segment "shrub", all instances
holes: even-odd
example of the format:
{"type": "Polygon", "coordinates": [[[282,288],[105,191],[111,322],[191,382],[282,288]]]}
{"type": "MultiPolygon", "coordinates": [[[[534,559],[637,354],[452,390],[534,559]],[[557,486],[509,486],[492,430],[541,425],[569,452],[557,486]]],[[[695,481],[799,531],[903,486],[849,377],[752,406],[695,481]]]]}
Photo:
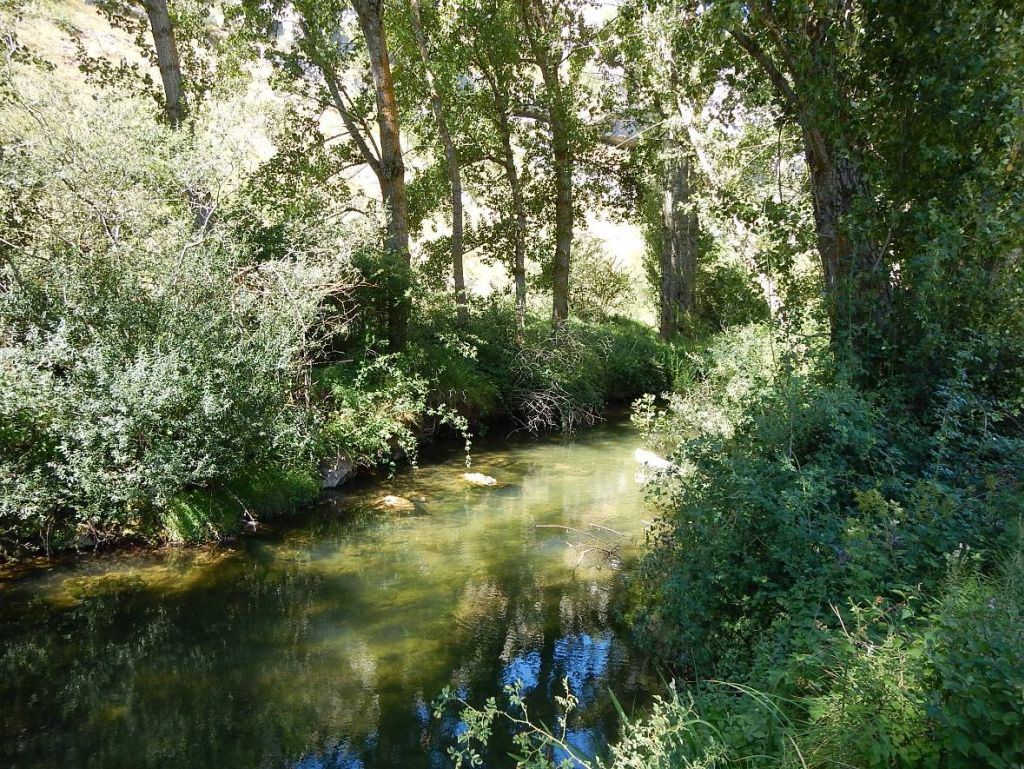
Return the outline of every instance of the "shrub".
{"type": "MultiPolygon", "coordinates": [[[[309,467],[312,462],[308,414],[296,398],[305,359],[319,342],[324,298],[348,282],[344,262],[324,249],[253,264],[228,227],[215,222],[196,232],[185,189],[213,181],[196,178],[198,156],[191,137],[152,123],[135,101],[77,98],[51,90],[35,91],[28,83],[23,96],[33,101],[34,116],[6,112],[0,135],[10,172],[0,190],[0,201],[11,224],[0,281],[0,461],[0,548],[61,545],[83,528],[98,536],[158,529],[158,511],[192,490],[223,485],[252,466],[309,467]],[[42,131],[46,140],[21,141],[42,131]]],[[[222,521],[195,524],[221,530],[222,521]]],[[[194,141],[202,145],[202,123],[194,141]]]]}
{"type": "Polygon", "coordinates": [[[984,766],[1005,769],[1024,764],[1024,673],[1019,662],[1024,658],[1024,554],[1018,546],[993,577],[987,577],[971,566],[955,570],[948,590],[939,599],[925,647],[933,681],[928,712],[937,724],[936,730],[947,767],[984,766]]]}
{"type": "Polygon", "coordinates": [[[706,259],[698,265],[695,298],[695,315],[698,322],[707,328],[715,330],[725,330],[731,327],[766,322],[769,318],[769,308],[762,289],[753,280],[749,270],[735,263],[720,259],[712,261],[706,259]]]}
{"type": "Polygon", "coordinates": [[[514,347],[509,356],[510,391],[508,397],[511,412],[523,427],[532,432],[555,429],[571,432],[580,426],[594,423],[600,416],[604,401],[601,385],[603,369],[600,352],[589,344],[573,326],[567,324],[552,333],[528,340],[514,347]]]}
{"type": "MultiPolygon", "coordinates": [[[[1003,464],[1016,453],[998,440],[983,441],[984,455],[961,456],[956,480],[935,474],[943,455],[926,427],[894,416],[899,408],[861,393],[839,381],[823,382],[822,373],[787,361],[774,377],[763,351],[746,331],[731,336],[737,345],[704,369],[703,379],[690,396],[677,396],[660,415],[648,401],[636,418],[650,429],[680,440],[671,456],[683,470],[650,487],[666,511],[636,589],[642,598],[633,617],[644,636],[657,640],[664,653],[707,674],[744,676],[755,659],[748,653],[763,641],[768,649],[785,640],[785,628],[830,615],[829,604],[844,606],[848,598],[898,600],[901,591],[923,582],[934,585],[941,576],[945,556],[961,543],[985,551],[995,548],[1005,528],[1005,512],[996,505],[981,467],[1003,464]]],[[[961,433],[972,431],[980,413],[960,426],[961,433]]]]}
{"type": "Polygon", "coordinates": [[[574,243],[570,277],[569,304],[575,316],[586,321],[598,320],[613,314],[627,311],[637,300],[633,279],[626,269],[603,250],[600,242],[591,237],[577,237],[574,243]]]}
{"type": "Polygon", "coordinates": [[[331,453],[345,452],[353,464],[369,467],[380,464],[394,465],[397,458],[403,455],[415,461],[418,442],[417,424],[427,410],[428,381],[409,370],[400,354],[387,354],[345,364],[336,364],[318,371],[317,381],[326,398],[323,437],[326,450],[331,453]]]}
{"type": "Polygon", "coordinates": [[[602,388],[606,402],[627,403],[645,393],[662,394],[670,385],[665,366],[665,346],[652,332],[650,328],[634,321],[618,318],[613,318],[589,330],[590,344],[602,352],[604,373],[602,388]]]}

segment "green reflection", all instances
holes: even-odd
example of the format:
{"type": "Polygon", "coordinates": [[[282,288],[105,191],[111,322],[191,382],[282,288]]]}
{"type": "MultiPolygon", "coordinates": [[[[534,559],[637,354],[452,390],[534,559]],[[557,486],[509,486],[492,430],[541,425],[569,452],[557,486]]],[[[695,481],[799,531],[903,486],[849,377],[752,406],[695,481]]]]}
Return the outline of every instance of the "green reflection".
{"type": "MultiPolygon", "coordinates": [[[[636,538],[642,530],[642,497],[634,482],[633,435],[626,425],[604,425],[567,442],[517,442],[475,454],[472,470],[497,477],[498,487],[476,487],[463,480],[461,456],[334,496],[303,520],[223,548],[83,559],[9,580],[0,593],[0,731],[0,765],[14,767],[277,767],[444,766],[445,748],[459,728],[453,718],[438,724],[429,718],[429,702],[446,683],[460,687],[474,701],[499,693],[503,684],[522,680],[536,716],[553,721],[552,698],[567,677],[583,703],[577,731],[597,748],[613,721],[605,694],[609,686],[626,699],[644,689],[644,670],[610,625],[617,571],[588,535],[548,526],[564,526],[609,537],[597,524],[636,538]],[[391,494],[414,502],[410,511],[379,510],[379,498],[391,494]]],[[[503,765],[500,735],[489,765],[503,765]]]]}

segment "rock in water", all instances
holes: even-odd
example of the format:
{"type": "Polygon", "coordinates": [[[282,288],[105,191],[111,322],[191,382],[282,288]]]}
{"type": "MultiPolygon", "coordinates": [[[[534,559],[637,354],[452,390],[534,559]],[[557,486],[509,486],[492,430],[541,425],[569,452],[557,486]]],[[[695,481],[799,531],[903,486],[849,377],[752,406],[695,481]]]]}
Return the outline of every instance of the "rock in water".
{"type": "Polygon", "coordinates": [[[352,475],[355,469],[347,454],[341,453],[332,459],[328,458],[321,462],[320,466],[321,484],[321,489],[332,489],[342,484],[346,479],[352,475]]]}
{"type": "Polygon", "coordinates": [[[653,469],[661,470],[665,470],[674,468],[673,463],[651,452],[637,448],[634,453],[634,457],[637,463],[653,469]]]}
{"type": "Polygon", "coordinates": [[[415,504],[410,500],[403,497],[392,495],[386,495],[378,500],[377,507],[400,511],[411,511],[415,509],[415,504]]]}
{"type": "Polygon", "coordinates": [[[472,484],[482,486],[497,486],[497,481],[494,477],[480,473],[463,473],[463,479],[472,484]]]}
{"type": "Polygon", "coordinates": [[[659,471],[674,470],[680,469],[671,462],[651,452],[637,448],[634,453],[634,457],[637,463],[642,466],[637,470],[635,477],[635,482],[639,484],[644,484],[659,471]]]}

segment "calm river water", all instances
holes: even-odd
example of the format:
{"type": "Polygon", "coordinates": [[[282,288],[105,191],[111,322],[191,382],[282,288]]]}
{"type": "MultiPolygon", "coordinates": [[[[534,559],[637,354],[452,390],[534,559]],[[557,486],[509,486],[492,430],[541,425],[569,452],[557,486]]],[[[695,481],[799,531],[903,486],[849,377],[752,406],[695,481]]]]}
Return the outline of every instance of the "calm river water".
{"type": "MultiPolygon", "coordinates": [[[[565,680],[582,705],[569,723],[569,739],[585,752],[598,752],[616,727],[609,689],[628,709],[645,698],[650,676],[613,621],[613,604],[623,571],[598,552],[584,552],[593,535],[612,541],[604,526],[642,540],[644,511],[632,456],[636,435],[626,424],[604,424],[567,441],[502,440],[500,449],[478,448],[471,469],[496,476],[501,486],[478,489],[463,482],[464,456],[455,455],[387,480],[361,483],[327,499],[312,512],[224,547],[81,557],[0,581],[0,767],[159,767],[166,769],[445,767],[448,748],[463,727],[456,711],[434,720],[430,703],[446,684],[476,704],[521,680],[533,718],[554,724],[554,699],[565,680]],[[373,504],[388,493],[414,501],[411,512],[378,511],[373,504]],[[554,526],[569,526],[591,534],[567,532],[554,526]]],[[[487,754],[487,766],[507,767],[508,734],[500,733],[487,754]]],[[[633,549],[622,551],[627,567],[633,549]]]]}

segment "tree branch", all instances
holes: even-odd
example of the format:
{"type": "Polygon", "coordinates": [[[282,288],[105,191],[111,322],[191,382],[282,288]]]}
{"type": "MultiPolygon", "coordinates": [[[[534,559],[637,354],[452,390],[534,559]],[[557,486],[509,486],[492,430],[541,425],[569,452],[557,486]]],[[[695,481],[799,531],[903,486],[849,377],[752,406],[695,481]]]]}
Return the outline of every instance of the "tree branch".
{"type": "Polygon", "coordinates": [[[379,155],[372,150],[366,139],[360,131],[343,96],[343,90],[339,84],[333,70],[324,63],[317,50],[315,41],[311,37],[309,28],[304,19],[299,22],[305,39],[309,44],[305,48],[313,64],[317,66],[323,76],[331,96],[334,106],[355,144],[374,173],[379,177],[381,173],[381,163],[379,155]]]}
{"type": "Polygon", "coordinates": [[[788,107],[796,111],[800,105],[797,95],[783,73],[778,68],[757,42],[739,30],[733,29],[728,32],[737,42],[744,49],[758,62],[769,77],[779,95],[788,107]]]}

